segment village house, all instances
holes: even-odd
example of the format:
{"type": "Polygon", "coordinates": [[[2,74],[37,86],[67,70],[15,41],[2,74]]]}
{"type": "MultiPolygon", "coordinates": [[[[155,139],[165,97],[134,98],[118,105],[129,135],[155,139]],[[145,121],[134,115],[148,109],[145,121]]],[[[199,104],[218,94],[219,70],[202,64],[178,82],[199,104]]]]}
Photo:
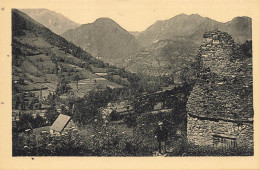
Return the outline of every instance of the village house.
{"type": "Polygon", "coordinates": [[[73,121],[70,116],[62,114],[61,113],[55,121],[50,128],[50,134],[53,135],[61,135],[66,133],[70,131],[71,130],[77,130],[75,123],[73,121]]]}
{"type": "MultiPolygon", "coordinates": [[[[210,54],[202,49],[201,53],[205,53],[208,57],[202,56],[203,68],[209,68],[210,70],[207,74],[213,74],[217,75],[213,78],[209,76],[210,78],[206,80],[199,78],[190,95],[186,106],[187,108],[187,138],[189,143],[201,146],[210,146],[218,148],[233,148],[240,147],[253,148],[254,144],[253,136],[254,132],[253,127],[253,117],[254,113],[253,108],[253,96],[252,73],[252,57],[244,60],[230,61],[230,53],[220,48],[225,48],[228,42],[233,42],[232,37],[226,33],[218,31],[215,31],[204,34],[204,38],[211,39],[214,34],[215,36],[215,40],[224,45],[222,46],[215,46],[217,52],[210,54]]],[[[229,45],[234,47],[234,44],[229,45]]]]}
{"type": "Polygon", "coordinates": [[[114,111],[115,113],[114,109],[112,109],[108,107],[109,108],[101,108],[101,112],[102,116],[103,119],[107,119],[114,111]]]}

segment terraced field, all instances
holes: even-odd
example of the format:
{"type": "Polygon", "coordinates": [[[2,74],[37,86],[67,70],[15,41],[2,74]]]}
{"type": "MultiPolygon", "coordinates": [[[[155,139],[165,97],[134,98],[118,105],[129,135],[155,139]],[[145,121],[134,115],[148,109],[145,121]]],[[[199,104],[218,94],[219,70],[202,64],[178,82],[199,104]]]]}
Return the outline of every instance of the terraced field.
{"type": "Polygon", "coordinates": [[[85,95],[90,91],[93,89],[98,89],[96,88],[103,89],[104,89],[109,86],[110,87],[118,88],[122,88],[124,87],[118,84],[107,80],[108,79],[98,77],[97,78],[87,79],[83,79],[78,81],[78,88],[77,90],[77,86],[76,82],[73,82],[69,84],[72,88],[72,90],[75,96],[79,97],[83,97],[85,95]]]}

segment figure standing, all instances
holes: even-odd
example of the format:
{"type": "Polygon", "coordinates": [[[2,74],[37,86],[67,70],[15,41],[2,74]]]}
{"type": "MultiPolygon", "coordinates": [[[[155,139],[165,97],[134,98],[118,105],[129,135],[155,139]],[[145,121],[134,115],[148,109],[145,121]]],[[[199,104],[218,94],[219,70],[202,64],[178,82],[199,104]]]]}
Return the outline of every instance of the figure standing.
{"type": "Polygon", "coordinates": [[[168,133],[166,128],[164,127],[163,122],[159,121],[158,124],[158,125],[155,132],[155,138],[157,139],[158,143],[158,150],[160,154],[165,154],[166,152],[166,142],[168,137],[168,133]]]}

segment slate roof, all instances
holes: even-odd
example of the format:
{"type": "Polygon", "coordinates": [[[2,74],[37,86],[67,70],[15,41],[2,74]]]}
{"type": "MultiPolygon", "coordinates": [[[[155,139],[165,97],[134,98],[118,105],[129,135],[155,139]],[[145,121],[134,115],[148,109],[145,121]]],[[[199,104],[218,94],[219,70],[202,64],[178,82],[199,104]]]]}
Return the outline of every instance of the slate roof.
{"type": "Polygon", "coordinates": [[[64,129],[71,119],[71,117],[66,115],[60,114],[53,124],[52,125],[50,129],[60,132],[64,129]]]}

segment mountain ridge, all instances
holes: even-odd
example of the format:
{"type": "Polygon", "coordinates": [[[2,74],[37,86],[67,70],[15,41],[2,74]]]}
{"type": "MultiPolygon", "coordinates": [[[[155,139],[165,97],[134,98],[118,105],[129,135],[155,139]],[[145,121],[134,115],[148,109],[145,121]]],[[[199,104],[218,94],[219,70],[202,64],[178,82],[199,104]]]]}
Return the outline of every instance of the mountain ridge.
{"type": "MultiPolygon", "coordinates": [[[[242,43],[246,41],[252,39],[251,31],[249,30],[239,30],[239,24],[235,25],[234,22],[238,22],[243,25],[243,24],[247,24],[247,29],[252,28],[251,17],[236,17],[229,21],[224,23],[211,19],[207,17],[203,17],[197,14],[193,14],[189,15],[185,14],[181,14],[173,17],[167,20],[161,20],[157,21],[146,29],[145,31],[141,32],[137,39],[140,44],[145,47],[152,45],[153,41],[168,38],[182,37],[181,36],[190,38],[189,36],[198,38],[202,36],[204,32],[216,29],[220,29],[220,31],[225,31],[232,35],[237,43],[242,43]],[[247,31],[249,32],[243,37],[244,32],[247,31]],[[233,29],[238,30],[237,33],[231,30],[233,29]]],[[[197,40],[199,45],[201,42],[197,40]]]]}
{"type": "Polygon", "coordinates": [[[59,35],[68,30],[79,26],[81,25],[75,22],[63,15],[47,9],[42,8],[40,9],[18,9],[21,11],[25,13],[33,19],[40,23],[51,30],[53,32],[59,35]]]}
{"type": "Polygon", "coordinates": [[[159,73],[171,75],[172,74],[177,81],[180,81],[181,73],[186,68],[191,68],[191,65],[195,65],[195,55],[202,42],[201,38],[204,34],[206,32],[220,29],[229,32],[238,44],[243,43],[247,40],[251,40],[252,37],[251,32],[251,18],[247,17],[235,17],[230,22],[222,23],[206,17],[202,17],[197,14],[191,15],[181,14],[164,21],[158,21],[153,25],[152,25],[145,31],[139,34],[137,38],[139,44],[143,46],[142,52],[135,53],[137,54],[124,62],[124,66],[128,71],[146,73],[154,75],[161,75],[159,73]]]}
{"type": "Polygon", "coordinates": [[[82,97],[90,90],[99,87],[100,88],[104,88],[109,85],[116,88],[122,88],[123,86],[114,82],[113,78],[101,78],[97,75],[95,70],[100,70],[107,73],[114,73],[117,68],[111,67],[107,64],[101,61],[96,59],[88,53],[75,45],[67,41],[60,36],[55,34],[51,30],[34,20],[24,13],[16,9],[12,9],[12,71],[14,93],[20,93],[23,91],[30,91],[36,93],[42,90],[42,95],[46,97],[50,91],[61,95],[68,95],[71,86],[71,91],[75,96],[82,97]],[[80,86],[80,90],[75,84],[75,81],[81,81],[87,85],[80,86]],[[18,83],[14,83],[14,82],[18,81],[18,83]]]}
{"type": "Polygon", "coordinates": [[[69,30],[62,34],[61,36],[79,46],[97,58],[114,65],[121,62],[123,58],[133,55],[139,49],[139,45],[135,37],[110,18],[100,18],[92,23],[84,24],[74,29],[69,30]]]}

